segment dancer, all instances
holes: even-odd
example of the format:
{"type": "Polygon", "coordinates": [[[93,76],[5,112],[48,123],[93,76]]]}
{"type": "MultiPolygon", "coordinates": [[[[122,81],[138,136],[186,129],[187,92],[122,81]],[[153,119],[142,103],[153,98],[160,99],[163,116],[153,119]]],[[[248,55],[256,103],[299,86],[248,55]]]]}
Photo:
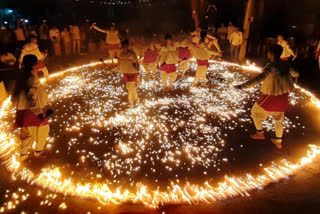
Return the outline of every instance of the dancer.
{"type": "Polygon", "coordinates": [[[119,60],[119,69],[121,74],[122,72],[124,80],[126,84],[126,87],[128,91],[128,104],[131,106],[137,102],[138,100],[138,96],[136,88],[137,84],[139,80],[139,65],[137,56],[136,56],[135,52],[129,49],[129,42],[128,40],[124,40],[121,44],[122,50],[119,60]]]}
{"type": "Polygon", "coordinates": [[[288,94],[293,90],[294,86],[294,82],[292,77],[297,78],[299,75],[299,73],[291,69],[288,63],[280,59],[283,49],[280,45],[273,45],[270,49],[268,53],[268,58],[270,59],[270,63],[265,67],[263,72],[254,79],[250,80],[243,84],[235,86],[236,88],[241,89],[251,87],[263,81],[261,89],[262,94],[256,102],[253,107],[251,111],[251,115],[253,119],[256,129],[256,134],[249,135],[252,138],[258,140],[264,140],[265,137],[262,125],[262,121],[267,119],[271,115],[275,122],[275,130],[276,134],[275,138],[271,139],[273,143],[278,149],[282,148],[283,125],[282,123],[284,119],[284,113],[288,110],[289,106],[288,94]]]}
{"type": "Polygon", "coordinates": [[[44,112],[43,108],[47,105],[48,97],[45,88],[41,84],[37,76],[38,68],[38,61],[36,55],[25,55],[23,58],[23,72],[21,76],[16,85],[12,98],[13,103],[15,104],[17,108],[16,119],[14,129],[21,128],[20,135],[21,144],[19,154],[20,152],[20,161],[24,161],[28,157],[28,153],[31,148],[34,141],[37,143],[34,154],[35,157],[42,155],[46,142],[49,132],[49,125],[47,119],[42,119],[47,116],[44,112]]]}
{"type": "Polygon", "coordinates": [[[278,41],[278,45],[282,46],[283,50],[282,54],[281,55],[281,59],[285,61],[288,61],[291,56],[292,56],[294,60],[296,57],[295,53],[293,51],[290,47],[288,43],[286,42],[288,41],[285,41],[283,36],[282,35],[278,35],[277,39],[278,41]]]}
{"type": "Polygon", "coordinates": [[[168,33],[165,37],[165,47],[164,45],[161,49],[159,60],[160,65],[161,64],[160,68],[161,72],[161,76],[163,89],[164,92],[168,92],[168,90],[167,83],[169,79],[169,86],[170,90],[174,89],[173,85],[177,78],[176,65],[179,61],[177,48],[173,41],[172,36],[168,33]]]}
{"type": "Polygon", "coordinates": [[[44,77],[48,80],[49,79],[48,70],[44,63],[44,59],[45,59],[47,55],[40,52],[37,42],[37,37],[36,37],[33,35],[31,35],[30,38],[30,42],[25,45],[24,46],[21,52],[20,58],[19,61],[19,68],[21,68],[24,56],[31,54],[36,56],[39,62],[38,61],[39,70],[43,72],[44,77]]]}
{"type": "Polygon", "coordinates": [[[198,44],[195,44],[195,46],[192,51],[192,55],[196,58],[198,66],[195,77],[194,81],[193,86],[197,86],[198,83],[201,78],[201,86],[205,87],[206,85],[206,76],[209,65],[209,61],[208,61],[211,57],[212,55],[216,55],[220,54],[218,52],[210,51],[205,41],[206,37],[207,37],[207,33],[206,31],[202,31],[200,35],[202,37],[201,38],[198,44]]]}
{"type": "Polygon", "coordinates": [[[181,78],[185,78],[185,74],[188,69],[188,67],[190,63],[191,54],[192,44],[188,39],[185,39],[185,40],[181,42],[178,49],[178,53],[180,61],[179,66],[179,71],[181,71],[181,78]]]}
{"type": "Polygon", "coordinates": [[[113,59],[116,57],[118,58],[120,54],[121,50],[120,40],[118,35],[118,31],[115,28],[114,24],[111,26],[109,30],[105,30],[100,28],[96,26],[96,23],[92,23],[94,24],[90,27],[98,31],[106,34],[106,41],[108,48],[109,52],[109,56],[112,60],[113,59]]]}
{"type": "Polygon", "coordinates": [[[153,42],[151,43],[144,53],[143,64],[143,66],[146,72],[147,76],[147,80],[154,79],[157,71],[158,51],[158,50],[153,42]]]}

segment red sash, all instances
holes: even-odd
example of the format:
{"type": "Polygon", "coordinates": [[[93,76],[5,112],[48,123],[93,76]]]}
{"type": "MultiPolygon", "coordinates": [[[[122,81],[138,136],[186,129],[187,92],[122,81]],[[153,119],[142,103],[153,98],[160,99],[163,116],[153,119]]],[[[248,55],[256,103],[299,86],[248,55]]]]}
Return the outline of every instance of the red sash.
{"type": "Polygon", "coordinates": [[[148,64],[150,64],[156,62],[158,54],[157,51],[147,50],[144,54],[144,58],[143,63],[148,64]]]}
{"type": "Polygon", "coordinates": [[[183,60],[184,59],[189,59],[191,58],[191,54],[189,49],[188,48],[180,47],[178,51],[179,55],[179,59],[183,60]]]}
{"type": "Polygon", "coordinates": [[[123,78],[126,83],[129,82],[136,82],[138,78],[139,74],[140,73],[124,73],[124,77],[123,78]]]}
{"type": "Polygon", "coordinates": [[[40,120],[36,114],[35,114],[30,110],[17,110],[16,115],[16,120],[14,125],[14,129],[24,127],[38,126],[49,125],[48,120],[40,120]]]}
{"type": "Polygon", "coordinates": [[[289,59],[289,57],[282,57],[281,60],[286,61],[290,60],[289,59]]]}
{"type": "Polygon", "coordinates": [[[268,95],[262,94],[257,101],[256,101],[258,105],[264,109],[264,110],[274,112],[287,112],[289,108],[289,101],[288,94],[279,95],[279,96],[268,95]]]}
{"type": "Polygon", "coordinates": [[[117,50],[121,48],[121,45],[119,44],[108,44],[107,42],[107,46],[109,50],[117,50]]]}
{"type": "Polygon", "coordinates": [[[209,61],[207,60],[201,60],[197,59],[197,62],[198,66],[204,66],[209,67],[209,61]]]}
{"type": "Polygon", "coordinates": [[[176,71],[176,65],[174,64],[163,64],[165,65],[161,65],[160,70],[165,71],[167,73],[172,73],[176,71]]]}

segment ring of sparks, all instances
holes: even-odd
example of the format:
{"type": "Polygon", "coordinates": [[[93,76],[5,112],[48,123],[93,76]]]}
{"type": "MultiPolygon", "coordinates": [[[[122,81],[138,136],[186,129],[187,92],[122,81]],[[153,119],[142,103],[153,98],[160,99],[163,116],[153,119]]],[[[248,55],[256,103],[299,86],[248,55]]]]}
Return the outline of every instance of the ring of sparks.
{"type": "MultiPolygon", "coordinates": [[[[69,156],[71,164],[60,166],[53,164],[43,168],[39,174],[26,167],[22,167],[17,158],[16,149],[19,142],[17,132],[9,132],[13,119],[14,111],[8,98],[1,107],[0,118],[4,125],[0,130],[0,156],[14,179],[20,178],[31,183],[63,194],[93,198],[104,204],[139,203],[154,208],[167,203],[185,203],[196,204],[202,202],[211,203],[215,201],[236,196],[247,196],[251,190],[258,189],[293,174],[304,165],[309,163],[320,154],[320,147],[311,144],[306,156],[296,163],[283,160],[265,168],[263,174],[254,176],[249,174],[239,177],[226,177],[216,185],[208,179],[220,170],[229,160],[222,155],[227,142],[228,132],[251,122],[248,111],[258,93],[258,87],[251,89],[249,94],[233,89],[232,85],[245,81],[250,74],[239,70],[260,71],[256,66],[243,66],[222,62],[212,61],[208,74],[209,87],[203,88],[190,87],[193,77],[179,80],[175,83],[176,91],[168,94],[162,94],[160,82],[155,80],[145,81],[138,87],[139,103],[130,109],[126,102],[126,90],[119,75],[112,77],[98,62],[68,69],[51,75],[49,87],[50,95],[50,107],[55,110],[55,114],[50,120],[51,132],[46,149],[55,151],[56,158],[69,156]],[[63,150],[54,149],[56,143],[64,143],[63,150]],[[228,66],[233,66],[237,70],[231,72],[228,66]],[[189,181],[185,177],[196,177],[189,181]],[[82,173],[75,173],[79,168],[82,173]]],[[[300,95],[290,94],[292,106],[303,99],[311,103],[320,109],[320,101],[310,92],[296,85],[300,95]]],[[[272,131],[272,121],[268,120],[264,125],[272,131]]],[[[293,122],[286,117],[284,124],[288,128],[293,122]]],[[[195,70],[195,64],[190,64],[190,70],[195,70]]]]}

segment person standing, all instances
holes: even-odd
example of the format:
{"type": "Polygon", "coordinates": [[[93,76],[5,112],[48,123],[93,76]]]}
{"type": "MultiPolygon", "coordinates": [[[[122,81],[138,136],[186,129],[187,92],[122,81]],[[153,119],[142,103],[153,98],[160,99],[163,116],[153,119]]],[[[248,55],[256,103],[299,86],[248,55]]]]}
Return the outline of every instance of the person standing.
{"type": "Polygon", "coordinates": [[[70,32],[69,32],[67,27],[65,27],[63,31],[61,33],[61,39],[63,43],[63,45],[64,51],[66,56],[70,56],[71,52],[71,37],[70,32]]]}
{"type": "Polygon", "coordinates": [[[129,47],[129,40],[125,40],[121,42],[122,51],[119,60],[119,70],[122,75],[123,73],[123,77],[126,84],[126,87],[128,91],[128,104],[131,106],[137,102],[138,100],[138,96],[136,88],[139,77],[139,66],[138,59],[134,51],[130,50],[129,47]]]}
{"type": "Polygon", "coordinates": [[[238,60],[239,58],[239,54],[241,45],[243,40],[242,36],[242,32],[236,27],[234,32],[231,34],[230,39],[230,55],[232,60],[238,60]]]}
{"type": "Polygon", "coordinates": [[[48,52],[50,48],[49,33],[49,29],[46,23],[48,22],[45,20],[43,20],[39,30],[39,46],[41,50],[47,53],[48,53],[48,52]]]}
{"type": "Polygon", "coordinates": [[[219,40],[226,40],[228,35],[228,28],[226,28],[223,22],[219,28],[218,28],[217,32],[219,40]]]}
{"type": "Polygon", "coordinates": [[[165,46],[162,47],[160,53],[159,59],[159,63],[161,64],[160,68],[161,72],[161,76],[163,89],[164,92],[168,92],[168,79],[169,81],[169,89],[172,90],[174,89],[174,84],[176,80],[178,75],[176,71],[176,65],[179,61],[178,53],[177,48],[173,41],[172,36],[168,33],[165,37],[165,46]]]}
{"type": "Polygon", "coordinates": [[[26,42],[26,38],[25,33],[26,28],[25,24],[23,20],[19,20],[17,23],[17,27],[15,31],[14,30],[15,34],[17,43],[16,45],[16,49],[18,50],[22,50],[21,49],[26,42]]]}
{"type": "Polygon", "coordinates": [[[227,38],[231,44],[230,40],[232,33],[235,32],[236,28],[230,20],[229,22],[229,26],[228,24],[227,30],[228,34],[227,32],[227,38]]]}
{"type": "Polygon", "coordinates": [[[283,36],[282,35],[278,35],[277,39],[278,41],[278,45],[282,46],[283,50],[282,54],[281,55],[281,59],[285,61],[288,61],[291,56],[294,58],[296,58],[296,55],[293,50],[292,50],[287,42],[288,41],[285,41],[283,36]]]}
{"type": "Polygon", "coordinates": [[[320,71],[320,41],[319,39],[318,45],[316,51],[316,55],[318,59],[318,63],[319,69],[320,71]]]}
{"type": "Polygon", "coordinates": [[[275,122],[275,130],[276,134],[274,138],[271,139],[273,143],[278,149],[282,149],[283,126],[284,114],[288,111],[289,105],[289,100],[288,95],[294,88],[294,82],[293,78],[297,78],[299,75],[299,73],[293,70],[290,66],[288,62],[281,60],[280,56],[281,56],[283,49],[280,45],[273,45],[270,49],[268,53],[268,58],[270,59],[270,63],[266,65],[262,73],[255,78],[235,87],[241,89],[251,87],[263,81],[261,88],[261,95],[254,105],[251,111],[251,117],[253,118],[254,124],[256,128],[256,133],[249,136],[256,140],[264,140],[265,138],[262,123],[265,120],[271,115],[275,122]]]}
{"type": "Polygon", "coordinates": [[[156,46],[157,45],[152,42],[147,48],[145,52],[144,51],[143,66],[147,75],[147,80],[154,79],[157,71],[158,51],[158,48],[157,50],[156,46]]]}
{"type": "Polygon", "coordinates": [[[55,56],[61,56],[61,52],[60,39],[60,32],[58,28],[55,27],[57,26],[54,26],[50,29],[49,34],[50,40],[51,40],[54,51],[55,56]]]}
{"type": "Polygon", "coordinates": [[[179,65],[179,69],[181,72],[181,77],[184,78],[185,78],[185,74],[188,69],[190,63],[191,53],[192,43],[187,39],[186,39],[180,43],[178,50],[178,54],[180,62],[179,65]]]}
{"type": "Polygon", "coordinates": [[[73,54],[76,55],[80,55],[80,30],[78,26],[76,25],[72,26],[71,24],[70,26],[70,30],[72,37],[72,46],[73,54]]]}
{"type": "Polygon", "coordinates": [[[40,52],[37,42],[37,37],[36,37],[32,35],[30,37],[30,42],[25,45],[24,46],[21,52],[19,60],[19,68],[23,68],[22,67],[23,60],[26,55],[34,55],[37,57],[38,63],[37,61],[38,67],[38,69],[43,72],[44,76],[47,80],[49,79],[48,70],[44,63],[44,59],[45,59],[47,55],[40,52]]]}
{"type": "Polygon", "coordinates": [[[20,128],[20,137],[21,143],[19,152],[20,154],[19,161],[23,161],[27,159],[29,154],[28,153],[32,146],[34,141],[36,142],[36,146],[34,154],[37,157],[43,154],[44,149],[49,132],[50,129],[49,124],[47,119],[42,119],[48,116],[44,113],[44,109],[48,101],[48,96],[46,91],[43,85],[42,86],[37,75],[38,69],[38,61],[36,56],[32,55],[25,55],[23,58],[23,72],[17,84],[12,97],[12,103],[16,105],[17,108],[15,124],[14,125],[14,129],[20,128]]]}
{"type": "Polygon", "coordinates": [[[118,35],[118,31],[115,28],[114,24],[111,26],[109,30],[105,30],[98,27],[97,27],[95,23],[94,23],[91,28],[93,28],[98,31],[106,34],[106,41],[109,53],[109,57],[113,60],[116,56],[118,58],[120,54],[121,48],[120,40],[118,35]]]}
{"type": "Polygon", "coordinates": [[[207,36],[207,32],[206,31],[202,31],[201,34],[201,38],[199,42],[200,43],[195,44],[195,46],[192,50],[192,54],[197,61],[197,65],[198,65],[194,81],[193,86],[197,86],[197,85],[201,78],[201,86],[204,87],[206,86],[206,76],[209,65],[209,61],[208,61],[211,57],[212,55],[219,54],[218,52],[214,52],[209,50],[207,44],[205,40],[206,40],[207,36]]]}

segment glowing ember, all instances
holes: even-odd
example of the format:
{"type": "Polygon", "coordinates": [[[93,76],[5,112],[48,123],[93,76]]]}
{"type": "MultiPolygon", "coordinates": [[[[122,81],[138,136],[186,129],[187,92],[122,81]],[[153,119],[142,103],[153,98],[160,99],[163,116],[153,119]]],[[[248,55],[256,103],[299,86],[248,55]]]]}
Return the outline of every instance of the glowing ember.
{"type": "MultiPolygon", "coordinates": [[[[229,160],[220,155],[227,143],[225,133],[251,121],[246,114],[248,107],[254,101],[257,88],[252,89],[251,93],[243,93],[233,89],[232,85],[242,82],[249,76],[245,73],[227,71],[226,66],[232,66],[246,70],[259,71],[254,65],[241,66],[224,62],[212,61],[209,76],[211,88],[189,88],[193,78],[181,79],[177,85],[177,93],[166,95],[161,94],[160,83],[156,81],[142,82],[139,93],[144,99],[134,108],[127,108],[124,99],[126,94],[119,77],[113,78],[103,69],[96,67],[100,62],[73,68],[51,75],[50,96],[53,108],[58,112],[51,120],[51,126],[54,131],[50,137],[47,148],[54,150],[54,143],[65,143],[65,151],[55,150],[56,154],[62,153],[77,158],[75,165],[85,169],[84,179],[77,179],[74,171],[66,171],[64,166],[51,165],[42,169],[37,175],[31,169],[25,168],[21,169],[21,165],[17,159],[15,153],[18,141],[17,134],[10,131],[14,110],[10,111],[10,102],[8,98],[0,108],[0,119],[3,124],[0,129],[0,155],[5,165],[12,174],[13,179],[18,178],[58,193],[96,199],[103,204],[119,204],[128,202],[141,203],[152,208],[167,203],[185,203],[194,204],[202,202],[208,203],[236,196],[248,196],[251,190],[260,189],[272,182],[285,178],[295,173],[303,166],[310,163],[320,155],[320,146],[310,145],[306,157],[301,158],[296,164],[283,160],[263,169],[264,173],[260,175],[247,174],[241,177],[226,177],[220,183],[214,184],[208,180],[204,180],[201,185],[187,182],[180,182],[184,175],[194,174],[199,169],[207,176],[218,171],[229,160]],[[160,184],[155,188],[143,183],[141,177],[156,178],[160,176],[166,178],[169,183],[164,187],[160,184]],[[99,148],[100,153],[86,149],[86,144],[99,148]],[[99,172],[91,172],[88,163],[98,167],[99,172]],[[109,181],[98,181],[105,176],[109,181]],[[144,166],[151,167],[145,171],[144,166]],[[95,67],[93,71],[87,67],[95,67]],[[92,178],[93,182],[88,182],[92,178]]],[[[301,100],[308,99],[319,109],[320,101],[310,92],[297,86],[303,95],[290,94],[292,106],[301,100]]],[[[0,213],[14,209],[20,200],[27,200],[27,194],[14,193],[9,201],[0,208],[0,213]]],[[[286,118],[285,125],[288,130],[294,128],[290,119],[286,118]]],[[[61,203],[59,209],[63,210],[67,208],[66,203],[61,203]]],[[[271,120],[265,123],[268,129],[272,129],[271,120]]],[[[43,200],[41,204],[50,204],[50,200],[43,200]]],[[[41,190],[37,195],[42,196],[41,190]]],[[[192,63],[191,70],[195,69],[192,63]]]]}

